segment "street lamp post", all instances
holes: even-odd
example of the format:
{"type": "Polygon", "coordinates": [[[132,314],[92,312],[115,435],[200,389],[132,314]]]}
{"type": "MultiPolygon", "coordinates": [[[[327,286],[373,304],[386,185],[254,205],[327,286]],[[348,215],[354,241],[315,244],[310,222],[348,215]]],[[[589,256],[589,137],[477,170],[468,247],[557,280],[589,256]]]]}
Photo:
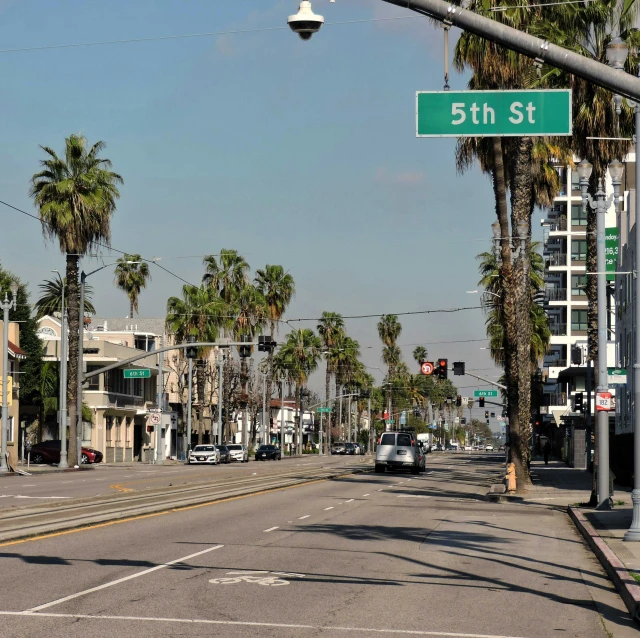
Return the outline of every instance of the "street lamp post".
{"type": "Polygon", "coordinates": [[[19,287],[18,283],[14,281],[10,286],[12,297],[10,301],[6,292],[4,300],[0,305],[3,311],[3,367],[2,390],[2,423],[1,444],[0,473],[8,473],[7,456],[8,413],[8,369],[9,365],[8,358],[8,339],[9,317],[9,311],[16,308],[17,302],[17,294],[19,287]]]}
{"type": "MultiPolygon", "coordinates": [[[[191,449],[192,421],[192,404],[193,382],[193,360],[197,355],[197,348],[191,347],[186,349],[186,353],[188,360],[188,382],[187,415],[186,440],[185,450],[186,460],[188,460],[188,456],[191,449]]],[[[187,343],[195,343],[197,339],[194,335],[188,335],[186,339],[187,343]]]]}

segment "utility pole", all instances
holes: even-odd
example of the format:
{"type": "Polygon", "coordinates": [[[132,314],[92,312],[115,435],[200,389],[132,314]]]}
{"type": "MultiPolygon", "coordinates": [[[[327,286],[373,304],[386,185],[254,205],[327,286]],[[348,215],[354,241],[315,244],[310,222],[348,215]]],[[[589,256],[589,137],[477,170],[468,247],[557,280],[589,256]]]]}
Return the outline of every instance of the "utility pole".
{"type": "Polygon", "coordinates": [[[368,405],[369,432],[369,453],[373,453],[373,437],[375,436],[375,432],[374,423],[371,412],[371,390],[369,390],[368,405]]]}
{"type": "Polygon", "coordinates": [[[280,426],[281,454],[284,455],[285,445],[285,428],[284,405],[284,387],[285,383],[284,380],[281,380],[281,403],[280,426]]]}
{"type": "MultiPolygon", "coordinates": [[[[267,443],[267,436],[269,429],[267,425],[267,408],[266,403],[267,399],[266,394],[266,372],[263,375],[263,397],[262,420],[262,443],[263,445],[267,443]]],[[[269,414],[270,416],[270,409],[269,414]]]]}
{"type": "Polygon", "coordinates": [[[218,355],[218,395],[218,423],[217,444],[221,446],[223,442],[222,435],[222,426],[223,396],[223,374],[224,352],[219,350],[218,355]]]}
{"type": "Polygon", "coordinates": [[[75,443],[77,450],[77,463],[79,466],[82,462],[82,447],[81,443],[82,439],[83,418],[82,417],[84,368],[83,355],[84,327],[84,306],[86,279],[87,275],[82,270],[80,282],[79,317],[79,341],[78,356],[77,379],[76,427],[76,439],[75,443]]]}
{"type": "Polygon", "coordinates": [[[0,305],[3,311],[3,354],[2,387],[2,431],[0,439],[1,444],[0,473],[8,473],[7,456],[8,411],[8,371],[9,367],[8,358],[8,341],[9,319],[9,311],[16,308],[18,285],[15,281],[11,283],[10,288],[13,297],[10,301],[6,292],[4,300],[0,305]]]}
{"type": "Polygon", "coordinates": [[[351,438],[352,434],[351,429],[351,421],[352,403],[352,399],[351,395],[349,395],[348,400],[348,434],[347,441],[351,443],[351,438]]]}
{"type": "Polygon", "coordinates": [[[65,306],[65,280],[56,269],[60,278],[62,290],[61,301],[61,334],[60,357],[60,381],[59,404],[59,435],[61,442],[61,448],[60,461],[58,465],[59,469],[68,468],[67,435],[67,330],[67,326],[65,306]]]}
{"type": "MultiPolygon", "coordinates": [[[[164,452],[162,444],[162,426],[163,404],[163,392],[164,388],[163,381],[163,364],[164,354],[161,350],[158,355],[158,369],[157,392],[156,403],[159,411],[160,423],[155,426],[156,453],[155,458],[156,464],[161,465],[163,464],[164,456],[164,452]]],[[[162,347],[162,340],[160,337],[159,345],[162,347]]]]}

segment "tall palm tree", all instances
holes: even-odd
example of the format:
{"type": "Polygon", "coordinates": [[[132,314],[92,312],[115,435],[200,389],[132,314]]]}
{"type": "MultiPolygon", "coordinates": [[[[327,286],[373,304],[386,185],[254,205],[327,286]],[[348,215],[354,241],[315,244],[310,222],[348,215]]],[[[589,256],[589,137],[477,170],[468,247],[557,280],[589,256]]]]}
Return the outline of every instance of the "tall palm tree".
{"type": "MultiPolygon", "coordinates": [[[[226,307],[212,290],[202,285],[198,287],[185,284],[182,291],[182,298],[170,297],[167,302],[166,326],[169,332],[174,335],[177,342],[184,342],[187,336],[194,336],[199,342],[211,342],[217,339],[219,327],[225,319],[226,307]]],[[[197,416],[198,428],[198,444],[202,443],[204,432],[204,402],[205,381],[204,366],[196,364],[196,385],[198,396],[197,416]]],[[[207,356],[211,348],[201,348],[198,354],[199,359],[207,356]]]]}
{"type": "Polygon", "coordinates": [[[134,312],[138,312],[138,301],[141,290],[146,287],[147,281],[151,279],[151,276],[148,264],[142,260],[141,254],[126,254],[117,260],[117,264],[115,270],[115,282],[118,288],[124,291],[128,298],[130,303],[130,310],[129,317],[133,318],[134,312]]]}
{"type": "MultiPolygon", "coordinates": [[[[80,257],[96,246],[110,242],[110,220],[116,209],[116,202],[120,195],[118,187],[123,181],[121,176],[111,170],[111,161],[100,156],[106,145],[101,140],[90,146],[84,136],[74,134],[65,139],[64,155],[59,157],[51,147],[41,146],[46,156],[40,163],[42,169],[32,176],[30,186],[30,195],[38,209],[45,238],[50,241],[57,240],[61,250],[66,256],[66,279],[68,284],[69,318],[69,341],[68,400],[70,424],[70,439],[74,441],[76,436],[77,374],[77,365],[79,349],[79,295],[78,282],[80,257]]],[[[75,445],[69,448],[69,465],[75,465],[78,461],[75,445]]]]}
{"type": "MultiPolygon", "coordinates": [[[[68,302],[69,294],[66,279],[58,275],[56,279],[46,280],[40,284],[41,295],[34,305],[37,320],[47,315],[53,316],[62,312],[62,296],[64,288],[65,308],[68,308],[68,302]]],[[[85,295],[84,304],[85,312],[89,314],[95,314],[95,309],[92,303],[93,289],[90,285],[85,284],[85,295]]]]}
{"type": "Polygon", "coordinates": [[[401,359],[401,355],[400,351],[396,346],[397,339],[401,333],[402,327],[396,315],[383,315],[377,325],[379,336],[384,346],[382,360],[388,366],[387,387],[387,401],[390,418],[392,413],[393,405],[393,397],[392,384],[394,375],[394,371],[401,359]]]}
{"type": "MultiPolygon", "coordinates": [[[[282,353],[291,368],[291,376],[296,385],[296,393],[299,399],[298,412],[301,424],[303,417],[302,389],[309,377],[317,368],[322,345],[320,338],[310,329],[297,329],[288,334],[286,341],[282,348],[282,353]]],[[[299,449],[302,443],[296,431],[295,436],[296,445],[299,449]]]]}
{"type": "Polygon", "coordinates": [[[423,362],[427,361],[428,356],[428,352],[425,346],[417,346],[413,351],[412,355],[414,359],[418,365],[420,367],[423,362]]]}
{"type": "MultiPolygon", "coordinates": [[[[285,271],[281,265],[267,265],[264,269],[257,269],[254,280],[256,288],[265,299],[267,305],[270,328],[270,338],[273,343],[276,332],[277,324],[281,319],[295,294],[295,283],[292,275],[285,271]]],[[[266,392],[269,407],[272,394],[273,374],[273,351],[269,349],[268,360],[267,387],[266,392]]],[[[266,416],[270,419],[270,411],[268,407],[266,416]]]]}
{"type": "Polygon", "coordinates": [[[249,265],[243,257],[235,249],[222,249],[219,254],[217,260],[215,255],[206,256],[203,261],[206,268],[203,283],[216,290],[221,299],[230,304],[233,298],[244,286],[248,281],[248,277],[249,265]]]}

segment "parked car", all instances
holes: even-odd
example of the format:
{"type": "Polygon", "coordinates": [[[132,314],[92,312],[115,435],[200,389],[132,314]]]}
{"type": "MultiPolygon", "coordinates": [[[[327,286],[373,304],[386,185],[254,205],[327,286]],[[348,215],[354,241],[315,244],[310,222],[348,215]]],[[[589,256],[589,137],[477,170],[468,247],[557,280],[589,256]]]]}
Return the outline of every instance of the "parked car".
{"type": "Polygon", "coordinates": [[[187,461],[188,464],[208,464],[212,465],[220,463],[220,451],[213,445],[196,445],[189,453],[187,461]]]}
{"type": "Polygon", "coordinates": [[[341,455],[346,453],[345,443],[343,442],[337,442],[332,445],[331,452],[331,454],[341,455]]]}
{"type": "Polygon", "coordinates": [[[349,455],[353,455],[358,454],[357,446],[353,443],[348,442],[346,443],[345,444],[345,450],[344,454],[349,455]]]}
{"type": "Polygon", "coordinates": [[[443,448],[441,444],[439,443],[435,445],[434,450],[435,451],[443,451],[443,448]]]}
{"type": "MultiPolygon", "coordinates": [[[[36,464],[54,464],[60,462],[61,446],[61,440],[51,440],[30,446],[30,462],[36,464]]],[[[92,448],[87,448],[83,446],[82,451],[81,463],[85,464],[100,463],[103,459],[103,453],[92,448]]]]}
{"type": "Polygon", "coordinates": [[[494,448],[492,444],[489,444],[484,447],[485,451],[489,452],[493,452],[494,450],[494,448]]]}
{"type": "Polygon", "coordinates": [[[247,447],[241,444],[231,444],[227,446],[230,451],[231,461],[248,462],[249,459],[247,447]]]}
{"type": "Polygon", "coordinates": [[[220,456],[220,463],[227,463],[225,464],[231,463],[231,453],[229,447],[226,445],[217,446],[220,456]]]}
{"type": "Polygon", "coordinates": [[[277,460],[281,460],[281,452],[279,448],[274,445],[261,445],[255,452],[255,461],[277,460]]]}
{"type": "Polygon", "coordinates": [[[375,468],[375,472],[379,473],[389,469],[409,469],[414,475],[425,470],[426,457],[414,436],[411,432],[385,432],[382,436],[376,453],[375,468]]]}

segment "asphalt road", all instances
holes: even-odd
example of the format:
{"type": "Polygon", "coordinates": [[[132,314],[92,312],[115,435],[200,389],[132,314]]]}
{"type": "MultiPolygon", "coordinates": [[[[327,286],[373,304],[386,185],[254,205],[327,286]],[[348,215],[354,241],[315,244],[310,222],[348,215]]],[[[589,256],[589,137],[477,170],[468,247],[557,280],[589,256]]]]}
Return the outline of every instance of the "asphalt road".
{"type": "Polygon", "coordinates": [[[601,619],[620,616],[622,607],[566,515],[554,507],[488,503],[480,499],[500,469],[498,456],[429,455],[427,474],[419,476],[400,474],[358,474],[204,506],[0,545],[4,587],[0,589],[0,622],[5,636],[63,636],[71,638],[130,636],[149,638],[158,636],[293,637],[443,636],[500,638],[566,636],[601,638],[620,635],[601,619]]]}
{"type": "Polygon", "coordinates": [[[159,466],[140,463],[122,467],[117,466],[95,465],[90,470],[40,474],[35,473],[30,476],[13,475],[0,478],[0,510],[33,505],[37,503],[53,503],[75,498],[87,498],[122,493],[128,493],[190,485],[208,485],[245,477],[266,477],[297,470],[302,472],[306,468],[331,467],[352,464],[365,458],[357,456],[341,456],[321,457],[314,454],[303,457],[264,462],[236,463],[212,466],[175,464],[159,466]]]}

